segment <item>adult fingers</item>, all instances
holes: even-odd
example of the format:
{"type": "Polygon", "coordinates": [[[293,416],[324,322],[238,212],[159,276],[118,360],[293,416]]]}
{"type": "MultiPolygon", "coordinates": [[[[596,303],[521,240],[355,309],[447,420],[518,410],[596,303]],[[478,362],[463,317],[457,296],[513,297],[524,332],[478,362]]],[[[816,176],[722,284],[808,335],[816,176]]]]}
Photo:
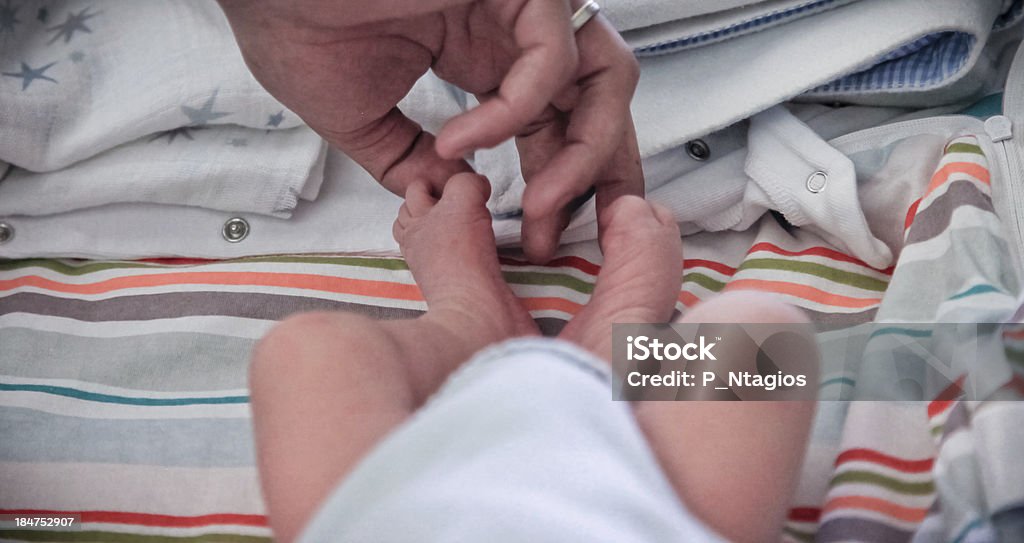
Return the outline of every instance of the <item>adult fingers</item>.
{"type": "MultiPolygon", "coordinates": [[[[536,174],[524,193],[524,222],[546,223],[546,217],[555,216],[575,198],[584,194],[596,183],[603,202],[610,202],[617,194],[643,194],[643,181],[629,107],[638,76],[637,64],[630,51],[610,26],[602,20],[593,20],[579,32],[582,76],[575,106],[570,116],[564,147],[536,174]]],[[[547,246],[557,233],[536,232],[537,247],[547,246]]]]}
{"type": "MultiPolygon", "coordinates": [[[[644,197],[645,193],[644,178],[634,126],[630,117],[621,143],[612,159],[602,173],[596,185],[596,208],[599,230],[599,240],[603,240],[603,235],[610,218],[608,210],[613,202],[621,196],[630,195],[644,197]]],[[[659,214],[659,219],[664,219],[663,214],[659,214]]]]}
{"type": "Polygon", "coordinates": [[[572,13],[566,0],[487,0],[485,7],[492,12],[500,24],[512,29],[514,39],[522,52],[504,77],[495,96],[479,106],[448,121],[438,136],[437,150],[441,157],[453,159],[479,148],[491,147],[516,135],[548,106],[552,99],[573,80],[578,68],[578,54],[570,22],[572,13]]]}
{"type": "Polygon", "coordinates": [[[463,159],[444,159],[437,154],[434,147],[434,136],[406,117],[396,106],[384,116],[356,130],[341,132],[333,130],[327,126],[310,125],[331,143],[343,151],[364,168],[387,189],[401,197],[411,184],[420,183],[430,187],[432,193],[439,195],[446,181],[456,173],[473,171],[463,159]]]}
{"type": "MultiPolygon", "coordinates": [[[[516,142],[519,153],[521,170],[528,187],[532,184],[536,176],[564,144],[566,124],[565,115],[552,107],[547,111],[529,131],[517,137],[516,142]]],[[[565,228],[570,218],[570,210],[564,208],[556,213],[544,216],[532,216],[522,224],[522,243],[524,252],[530,261],[541,263],[549,261],[557,249],[561,231],[565,228]]]]}

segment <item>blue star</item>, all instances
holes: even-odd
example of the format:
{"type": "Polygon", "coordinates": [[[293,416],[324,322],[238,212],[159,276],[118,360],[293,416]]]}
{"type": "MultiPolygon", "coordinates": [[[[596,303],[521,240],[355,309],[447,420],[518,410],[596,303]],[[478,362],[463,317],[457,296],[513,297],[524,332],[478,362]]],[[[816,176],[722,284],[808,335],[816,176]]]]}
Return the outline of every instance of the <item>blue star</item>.
{"type": "Polygon", "coordinates": [[[284,112],[283,110],[275,114],[269,115],[268,120],[265,126],[277,128],[280,125],[284,118],[284,112]]]}
{"type": "Polygon", "coordinates": [[[177,128],[158,133],[148,139],[148,142],[152,142],[162,138],[166,137],[168,144],[172,143],[176,137],[180,135],[191,141],[194,140],[190,131],[199,128],[180,127],[177,128]]]}
{"type": "Polygon", "coordinates": [[[211,121],[230,115],[230,113],[226,112],[214,111],[213,108],[218,91],[215,91],[199,109],[188,106],[181,106],[181,110],[190,119],[190,126],[197,127],[205,126],[211,121]]]}
{"type": "Polygon", "coordinates": [[[3,72],[2,76],[22,78],[22,90],[25,91],[34,80],[39,79],[49,81],[55,83],[59,83],[54,79],[43,74],[43,73],[58,62],[52,62],[37,69],[33,69],[23,61],[21,63],[21,72],[3,72]]]}
{"type": "Polygon", "coordinates": [[[15,25],[21,21],[16,16],[20,6],[12,8],[10,0],[6,0],[5,4],[0,7],[0,33],[12,33],[13,35],[15,25]]]}
{"type": "Polygon", "coordinates": [[[87,33],[92,33],[91,29],[84,24],[87,20],[99,14],[97,13],[87,13],[90,8],[88,7],[76,13],[69,13],[64,23],[47,28],[48,31],[57,31],[48,43],[52,44],[62,37],[64,38],[64,43],[68,43],[71,39],[76,31],[81,31],[87,33]]]}

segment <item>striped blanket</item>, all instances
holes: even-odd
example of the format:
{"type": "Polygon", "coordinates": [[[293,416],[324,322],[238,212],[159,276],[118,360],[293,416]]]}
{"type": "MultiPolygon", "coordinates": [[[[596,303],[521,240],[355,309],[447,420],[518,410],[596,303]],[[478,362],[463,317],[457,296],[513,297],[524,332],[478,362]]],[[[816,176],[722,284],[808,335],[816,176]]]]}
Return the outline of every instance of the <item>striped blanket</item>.
{"type": "MultiPolygon", "coordinates": [[[[264,541],[271,538],[259,493],[249,418],[246,367],[252,344],[278,320],[296,311],[348,310],[383,319],[415,317],[426,307],[402,259],[353,255],[293,255],[219,261],[169,260],[100,262],[94,261],[20,260],[0,262],[0,514],[69,512],[81,515],[81,531],[3,529],[0,541],[264,541]]],[[[897,218],[906,232],[896,266],[878,270],[830,246],[820,238],[767,215],[747,232],[705,233],[687,237],[680,311],[722,290],[753,289],[778,293],[822,323],[927,322],[956,317],[1000,322],[1017,308],[1018,278],[990,198],[988,161],[975,140],[968,135],[950,142],[932,178],[918,183],[919,200],[897,218]]],[[[916,534],[928,540],[977,540],[1000,529],[992,514],[1024,504],[1020,433],[1007,431],[1022,413],[1016,402],[964,402],[953,391],[928,403],[821,402],[800,487],[783,536],[790,541],[908,541],[916,534]]],[[[504,276],[546,333],[555,333],[587,300],[600,267],[596,242],[568,246],[547,266],[531,266],[512,253],[502,257],[504,276]]],[[[858,368],[825,366],[821,397],[835,398],[855,389],[858,368]]],[[[1007,336],[1009,360],[1024,359],[1024,333],[1007,336]]],[[[1019,377],[1005,388],[1021,387],[1019,377]]]]}

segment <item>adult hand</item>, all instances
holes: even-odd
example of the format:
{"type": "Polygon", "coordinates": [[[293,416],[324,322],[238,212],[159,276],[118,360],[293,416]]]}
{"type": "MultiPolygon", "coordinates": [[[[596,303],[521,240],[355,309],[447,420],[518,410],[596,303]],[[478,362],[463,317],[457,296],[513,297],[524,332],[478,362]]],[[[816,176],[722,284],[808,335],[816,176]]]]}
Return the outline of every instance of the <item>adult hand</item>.
{"type": "Polygon", "coordinates": [[[527,185],[524,197],[523,247],[528,257],[538,263],[551,259],[568,219],[570,201],[596,187],[599,224],[610,201],[623,194],[643,194],[643,179],[629,105],[638,77],[638,66],[628,47],[604,19],[596,16],[574,35],[569,19],[581,0],[377,0],[369,3],[352,0],[220,0],[250,70],[266,89],[326,139],[366,168],[383,186],[401,196],[412,182],[425,181],[436,193],[454,173],[471,170],[461,156],[515,136],[527,185]],[[479,97],[481,105],[448,121],[436,138],[403,115],[396,106],[415,83],[431,67],[439,77],[479,97]]]}

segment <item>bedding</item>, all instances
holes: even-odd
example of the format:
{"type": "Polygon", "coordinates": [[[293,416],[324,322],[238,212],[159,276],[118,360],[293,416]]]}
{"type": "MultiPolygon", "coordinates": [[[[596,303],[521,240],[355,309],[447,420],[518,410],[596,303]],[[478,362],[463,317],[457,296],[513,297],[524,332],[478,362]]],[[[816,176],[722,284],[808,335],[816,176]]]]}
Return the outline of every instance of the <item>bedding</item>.
{"type": "Polygon", "coordinates": [[[323,177],[324,141],[261,87],[247,69],[223,14],[214,0],[135,2],[122,0],[45,2],[37,0],[20,0],[0,5],[0,126],[0,163],[10,163],[10,173],[0,164],[0,215],[47,215],[111,204],[144,202],[190,206],[289,218],[300,199],[313,199],[323,177]]]}
{"type": "MultiPolygon", "coordinates": [[[[400,257],[353,255],[285,255],[219,260],[177,259],[94,261],[38,259],[0,261],[0,512],[67,512],[81,514],[81,531],[1,530],[0,539],[16,541],[266,541],[270,536],[259,493],[251,439],[246,378],[247,358],[255,341],[278,320],[300,310],[345,310],[385,319],[414,317],[426,309],[419,291],[400,257]]],[[[1006,321],[1018,310],[1020,285],[1006,234],[993,206],[991,160],[975,135],[961,134],[940,141],[932,161],[898,187],[911,195],[907,208],[875,218],[881,230],[894,229],[895,266],[875,268],[831,245],[821,237],[768,213],[744,231],[705,232],[687,236],[678,309],[683,310],[722,290],[752,289],[776,292],[824,326],[850,326],[871,322],[1006,321]]],[[[852,402],[861,367],[824,364],[820,393],[820,405],[800,486],[785,528],[786,541],[894,541],[989,540],[1019,524],[1024,492],[1020,433],[1011,431],[1024,403],[994,401],[1024,393],[1024,334],[1010,330],[1001,362],[1014,371],[990,400],[965,400],[956,388],[918,402],[852,402]]],[[[587,301],[601,262],[595,241],[569,245],[547,266],[528,265],[516,252],[502,253],[504,277],[547,334],[554,334],[587,301]]],[[[862,202],[887,196],[884,183],[870,183],[886,168],[875,160],[876,169],[863,168],[862,202]]]]}

